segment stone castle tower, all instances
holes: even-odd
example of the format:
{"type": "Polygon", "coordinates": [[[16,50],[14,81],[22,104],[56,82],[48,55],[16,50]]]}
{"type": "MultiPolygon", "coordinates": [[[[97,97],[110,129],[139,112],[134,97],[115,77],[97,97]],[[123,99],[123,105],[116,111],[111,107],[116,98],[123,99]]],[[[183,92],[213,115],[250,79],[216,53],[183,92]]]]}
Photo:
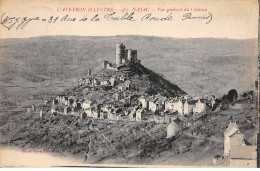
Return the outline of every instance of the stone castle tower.
{"type": "Polygon", "coordinates": [[[135,63],[138,62],[137,57],[137,50],[128,49],[127,50],[123,44],[123,42],[119,42],[121,43],[116,44],[116,65],[118,66],[122,64],[127,62],[131,62],[135,63]]]}

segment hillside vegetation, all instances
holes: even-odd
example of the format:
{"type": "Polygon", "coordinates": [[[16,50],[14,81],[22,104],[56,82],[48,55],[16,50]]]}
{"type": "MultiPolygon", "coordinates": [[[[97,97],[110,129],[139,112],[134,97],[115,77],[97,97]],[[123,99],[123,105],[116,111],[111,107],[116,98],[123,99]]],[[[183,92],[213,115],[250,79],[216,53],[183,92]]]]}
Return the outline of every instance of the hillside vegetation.
{"type": "Polygon", "coordinates": [[[254,89],[254,82],[256,78],[256,71],[251,71],[256,68],[257,40],[202,39],[181,39],[138,36],[90,37],[64,36],[56,36],[54,37],[40,37],[24,39],[12,39],[0,40],[1,65],[0,70],[0,106],[1,145],[16,146],[25,149],[71,150],[76,152],[66,154],[61,152],[60,155],[71,155],[89,163],[155,164],[202,165],[212,165],[212,159],[214,155],[223,153],[223,132],[227,127],[231,116],[236,119],[239,127],[249,143],[254,145],[257,126],[256,120],[257,116],[256,97],[251,101],[243,99],[244,108],[239,110],[228,110],[208,113],[204,124],[193,128],[199,135],[191,136],[192,130],[183,131],[180,136],[170,139],[166,139],[166,126],[153,123],[126,123],[122,121],[112,122],[90,119],[81,120],[74,116],[52,115],[46,115],[39,120],[39,111],[26,115],[26,107],[33,104],[37,106],[47,99],[51,99],[65,90],[73,92],[72,88],[79,79],[87,74],[87,69],[91,69],[93,74],[110,75],[108,71],[102,69],[103,61],[106,60],[114,62],[115,54],[115,44],[123,40],[127,48],[137,49],[142,65],[131,66],[132,77],[131,78],[140,91],[150,94],[160,93],[166,96],[189,94],[198,94],[203,95],[210,92],[220,96],[232,89],[236,89],[240,95],[244,91],[254,89]]]}

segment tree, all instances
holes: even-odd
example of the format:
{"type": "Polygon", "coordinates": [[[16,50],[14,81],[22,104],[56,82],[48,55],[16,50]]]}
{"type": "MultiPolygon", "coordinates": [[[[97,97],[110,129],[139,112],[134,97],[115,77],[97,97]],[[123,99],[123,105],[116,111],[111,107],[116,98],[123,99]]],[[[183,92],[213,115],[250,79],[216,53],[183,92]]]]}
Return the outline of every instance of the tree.
{"type": "Polygon", "coordinates": [[[238,98],[238,94],[236,90],[235,89],[231,89],[228,93],[228,96],[227,94],[228,98],[227,96],[228,100],[232,103],[235,102],[237,99],[238,98]]]}

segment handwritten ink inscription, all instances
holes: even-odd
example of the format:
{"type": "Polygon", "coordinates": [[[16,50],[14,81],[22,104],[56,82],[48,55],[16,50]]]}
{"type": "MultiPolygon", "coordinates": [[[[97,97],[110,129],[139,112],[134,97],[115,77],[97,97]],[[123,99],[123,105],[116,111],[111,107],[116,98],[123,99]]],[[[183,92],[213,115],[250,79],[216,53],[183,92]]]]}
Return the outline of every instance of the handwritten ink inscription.
{"type": "Polygon", "coordinates": [[[28,23],[32,22],[33,21],[38,21],[41,19],[38,17],[33,18],[27,17],[10,17],[6,15],[5,17],[5,12],[1,17],[1,23],[0,23],[1,25],[9,30],[10,30],[15,26],[16,26],[16,30],[23,29],[28,25],[28,23]]]}
{"type": "Polygon", "coordinates": [[[114,13],[104,15],[104,18],[108,21],[114,21],[125,20],[132,21],[136,21],[136,19],[134,19],[134,14],[136,13],[132,12],[131,14],[126,13],[122,16],[116,16],[116,12],[112,12],[114,13]]]}
{"type": "Polygon", "coordinates": [[[187,13],[183,15],[182,21],[189,20],[206,20],[207,21],[206,24],[210,23],[212,19],[212,14],[210,13],[206,14],[208,15],[200,16],[196,15],[198,16],[196,16],[191,13],[187,13]]]}
{"type": "MultiPolygon", "coordinates": [[[[172,10],[167,10],[163,15],[159,15],[151,12],[149,8],[142,9],[134,8],[135,12],[127,12],[129,10],[125,8],[124,9],[126,12],[122,13],[116,12],[109,12],[104,14],[94,13],[90,14],[88,13],[84,16],[79,18],[75,17],[70,14],[66,14],[62,16],[49,16],[45,18],[41,18],[38,16],[28,17],[30,16],[10,16],[5,12],[1,15],[1,19],[0,24],[9,31],[14,28],[17,30],[22,30],[26,28],[29,24],[38,24],[42,22],[54,24],[60,22],[68,22],[72,23],[77,22],[98,22],[102,21],[111,22],[124,21],[133,22],[137,21],[146,22],[173,22],[177,20],[181,21],[186,22],[190,20],[197,21],[205,21],[204,24],[208,24],[213,20],[213,16],[210,12],[206,12],[202,15],[194,14],[194,11],[183,14],[181,19],[177,17],[172,13],[167,13],[172,10]],[[145,15],[136,15],[135,11],[142,11],[145,15]]],[[[165,11],[161,7],[160,10],[165,11]]],[[[187,10],[182,10],[185,11],[187,10]]]]}

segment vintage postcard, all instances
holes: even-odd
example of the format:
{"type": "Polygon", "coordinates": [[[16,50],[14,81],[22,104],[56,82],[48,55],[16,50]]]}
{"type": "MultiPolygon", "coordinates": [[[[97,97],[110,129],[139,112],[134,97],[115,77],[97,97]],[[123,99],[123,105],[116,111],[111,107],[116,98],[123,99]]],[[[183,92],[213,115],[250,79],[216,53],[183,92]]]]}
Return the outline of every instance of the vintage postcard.
{"type": "Polygon", "coordinates": [[[40,1],[20,0],[0,0],[0,167],[64,167],[71,166],[94,167],[233,167],[252,168],[259,167],[257,152],[257,135],[259,135],[258,98],[258,39],[259,5],[257,0],[114,0],[44,0],[40,1]]]}

